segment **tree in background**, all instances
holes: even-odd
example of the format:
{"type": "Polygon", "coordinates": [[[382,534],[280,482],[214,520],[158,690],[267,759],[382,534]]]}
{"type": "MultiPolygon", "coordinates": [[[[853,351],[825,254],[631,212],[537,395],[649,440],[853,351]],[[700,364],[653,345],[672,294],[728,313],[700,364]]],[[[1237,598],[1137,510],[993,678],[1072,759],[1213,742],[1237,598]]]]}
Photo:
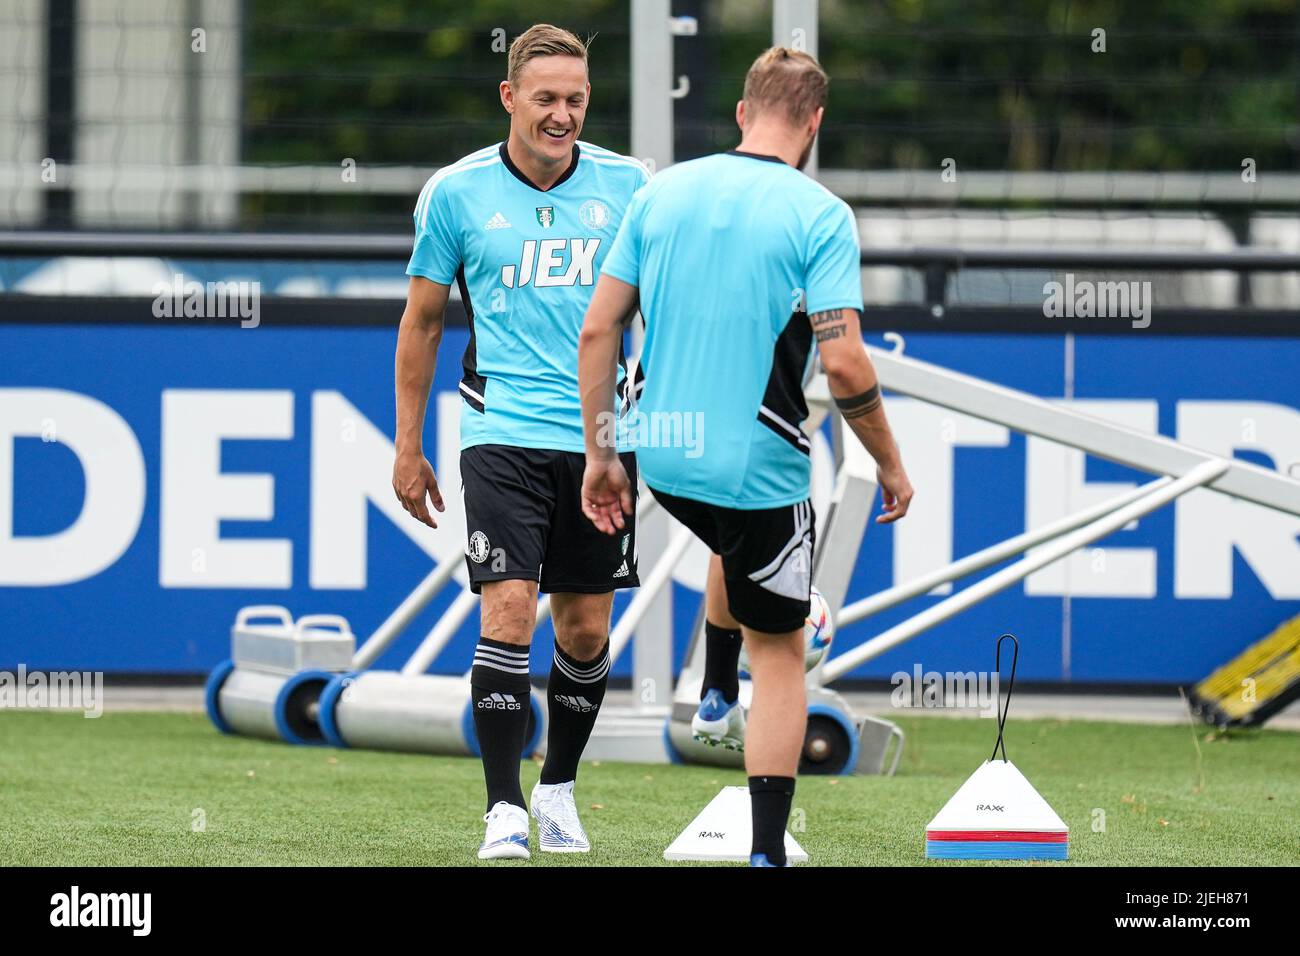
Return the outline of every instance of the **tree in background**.
{"type": "MultiPolygon", "coordinates": [[[[830,118],[820,142],[821,163],[825,168],[938,169],[943,157],[956,157],[962,169],[1236,171],[1248,155],[1263,169],[1300,171],[1300,5],[1294,0],[1020,0],[1013,4],[951,0],[821,0],[821,57],[831,75],[830,118]]],[[[596,88],[583,137],[619,151],[629,150],[629,16],[627,0],[473,0],[281,0],[249,3],[245,37],[244,162],[331,164],[352,156],[360,166],[394,164],[437,167],[505,135],[495,86],[505,73],[505,44],[530,24],[547,19],[594,40],[589,55],[596,88]]],[[[691,74],[691,94],[677,105],[679,160],[735,145],[734,109],[749,62],[771,40],[771,4],[762,0],[676,0],[674,11],[699,17],[700,35],[675,41],[677,71],[691,74]]],[[[310,217],[336,228],[402,229],[410,202],[400,197],[248,196],[244,212],[251,226],[310,217]]]]}

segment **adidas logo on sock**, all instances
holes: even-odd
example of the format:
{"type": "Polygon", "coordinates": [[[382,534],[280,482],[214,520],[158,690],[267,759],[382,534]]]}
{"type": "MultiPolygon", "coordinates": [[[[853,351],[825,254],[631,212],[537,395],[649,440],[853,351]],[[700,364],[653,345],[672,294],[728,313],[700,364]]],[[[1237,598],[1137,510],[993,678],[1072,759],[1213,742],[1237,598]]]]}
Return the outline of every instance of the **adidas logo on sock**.
{"type": "Polygon", "coordinates": [[[506,228],[511,228],[511,223],[498,211],[493,216],[485,225],[485,230],[492,230],[506,228]]]}
{"type": "Polygon", "coordinates": [[[613,575],[614,578],[626,577],[631,573],[625,559],[620,567],[613,575]]]}
{"type": "Polygon", "coordinates": [[[580,713],[585,713],[597,709],[597,705],[591,703],[585,697],[569,695],[560,695],[556,694],[555,699],[565,706],[580,713]]]}
{"type": "Polygon", "coordinates": [[[522,705],[512,695],[493,692],[489,697],[480,699],[475,706],[481,709],[514,710],[520,710],[522,705]]]}

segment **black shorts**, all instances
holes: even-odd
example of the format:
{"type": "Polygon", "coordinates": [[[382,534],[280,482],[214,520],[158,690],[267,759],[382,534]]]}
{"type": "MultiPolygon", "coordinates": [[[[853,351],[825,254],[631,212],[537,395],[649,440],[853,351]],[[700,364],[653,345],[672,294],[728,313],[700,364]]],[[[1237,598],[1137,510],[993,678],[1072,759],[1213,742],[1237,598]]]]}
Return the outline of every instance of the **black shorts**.
{"type": "Polygon", "coordinates": [[[721,557],[730,613],[742,625],[761,632],[778,634],[802,628],[810,609],[811,566],[815,536],[815,514],[810,500],[773,509],[745,510],[722,507],[650,489],[666,510],[721,557]]]}
{"type": "MultiPolygon", "coordinates": [[[[499,445],[477,445],[462,450],[460,462],[467,532],[466,561],[473,593],[481,593],[482,582],[517,579],[538,581],[542,593],[606,593],[619,589],[639,586],[636,563],[635,515],[625,516],[625,530],[611,537],[599,531],[581,511],[581,489],[585,466],[585,454],[499,445]]],[[[619,455],[635,488],[637,477],[634,453],[619,455]]]]}

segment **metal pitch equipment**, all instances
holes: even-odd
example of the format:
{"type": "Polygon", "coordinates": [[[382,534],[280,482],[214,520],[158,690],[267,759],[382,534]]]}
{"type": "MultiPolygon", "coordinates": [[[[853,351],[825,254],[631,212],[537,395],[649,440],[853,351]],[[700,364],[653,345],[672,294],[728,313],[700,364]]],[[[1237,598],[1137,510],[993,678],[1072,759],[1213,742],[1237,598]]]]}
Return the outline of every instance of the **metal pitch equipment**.
{"type": "Polygon", "coordinates": [[[1022,581],[1031,574],[1103,538],[1193,490],[1204,488],[1300,517],[1300,481],[1240,459],[1217,455],[1171,440],[1097,418],[1047,400],[904,356],[901,337],[894,336],[896,348],[890,351],[867,347],[884,389],[952,410],[956,415],[982,419],[1160,477],[1113,498],[999,542],[934,571],[843,607],[836,624],[842,628],[942,585],[990,567],[1018,554],[1025,556],[836,657],[823,666],[823,679],[831,681],[966,609],[1022,581]]]}
{"type": "MultiPolygon", "coordinates": [[[[824,595],[841,638],[845,628],[905,601],[1014,557],[1025,556],[847,651],[841,642],[808,675],[809,720],[800,770],[804,773],[894,773],[902,753],[904,733],[890,721],[857,712],[829,685],[862,664],[1194,489],[1205,488],[1300,517],[1300,482],[1284,474],[1099,419],[1037,397],[906,357],[901,337],[890,333],[894,351],[868,348],[884,389],[951,410],[956,418],[980,419],[1157,475],[1150,483],[1003,541],[876,594],[848,603],[847,589],[868,524],[876,489],[874,464],[836,416],[830,424],[837,472],[814,563],[813,583],[824,595]]],[[[233,657],[215,670],[208,685],[208,711],[220,730],[288,741],[443,754],[476,754],[468,677],[426,673],[479,602],[467,588],[455,598],[404,666],[396,672],[367,669],[451,579],[460,562],[448,559],[438,566],[355,653],[348,624],[338,617],[308,616],[294,623],[284,608],[248,608],[241,612],[232,634],[233,657]]],[[[743,755],[694,741],[689,722],[697,707],[703,671],[703,607],[670,706],[634,693],[632,705],[603,707],[585,754],[586,759],[742,765],[743,755]]],[[[693,539],[687,530],[676,526],[610,633],[610,657],[616,661],[638,632],[632,687],[665,686],[671,652],[671,619],[660,612],[675,570],[693,539]]],[[[823,376],[807,385],[810,431],[819,428],[832,403],[823,376]]],[[[536,692],[532,693],[528,753],[542,740],[546,712],[536,692]]],[[[637,517],[642,521],[656,506],[651,495],[642,495],[637,517]]],[[[545,598],[538,605],[538,624],[550,615],[545,598]]],[[[752,687],[741,682],[741,704],[747,704],[752,687]]]]}
{"type": "Polygon", "coordinates": [[[1196,716],[1219,729],[1262,726],[1267,720],[1300,698],[1300,616],[1287,620],[1266,637],[1251,646],[1192,687],[1187,694],[1189,705],[1196,716]]]}
{"type": "MultiPolygon", "coordinates": [[[[1009,538],[914,579],[845,605],[844,598],[874,495],[873,467],[854,439],[845,439],[840,418],[831,420],[838,467],[835,491],[814,564],[813,581],[832,607],[837,632],[935,588],[1024,554],[1020,559],[850,649],[832,653],[808,674],[809,723],[800,773],[894,772],[903,734],[887,720],[856,714],[844,699],[826,686],[863,664],[1189,492],[1204,488],[1300,517],[1300,482],[1282,473],[1103,420],[1038,397],[904,356],[902,336],[887,332],[893,351],[867,346],[883,389],[951,410],[955,416],[980,419],[1159,476],[1148,483],[1100,503],[1009,538]],[[897,744],[886,771],[887,751],[895,739],[897,744]]],[[[669,733],[676,752],[686,761],[739,767],[743,758],[737,753],[694,741],[689,722],[698,704],[703,669],[702,622],[677,687],[669,733]]],[[[1266,658],[1269,682],[1263,692],[1270,702],[1287,701],[1293,675],[1288,654],[1290,632],[1285,627],[1245,655],[1266,658]]],[[[807,389],[813,429],[829,403],[824,381],[814,380],[807,389]]],[[[1206,719],[1231,722],[1203,703],[1206,719]]],[[[1238,666],[1228,692],[1240,693],[1238,666]]],[[[1209,679],[1197,688],[1203,698],[1209,697],[1209,679]]],[[[1258,681],[1266,669],[1251,657],[1258,681]]],[[[745,705],[751,688],[742,681],[741,700],[745,705]]],[[[1272,712],[1261,707],[1256,720],[1272,712]]]]}
{"type": "MultiPolygon", "coordinates": [[[[451,755],[477,755],[469,675],[428,674],[435,660],[476,609],[480,598],[464,587],[399,671],[370,668],[451,581],[460,562],[449,558],[437,566],[390,615],[358,650],[347,621],[335,615],[309,615],[295,623],[285,607],[258,606],[241,609],[232,630],[232,657],[213,670],[207,685],[207,711],[220,731],[294,743],[451,755]]],[[[668,709],[653,702],[604,707],[586,753],[588,759],[668,762],[663,730],[668,709]]],[[[688,542],[680,535],[664,550],[610,634],[610,658],[616,661],[666,585],[688,542]]],[[[546,709],[536,688],[530,693],[530,714],[524,754],[537,752],[543,738],[546,709]]],[[[636,667],[658,654],[666,670],[671,643],[669,630],[654,634],[654,653],[638,655],[636,667]]],[[[548,597],[538,602],[536,626],[551,616],[548,597]]],[[[657,506],[652,498],[643,496],[638,514],[641,520],[657,506]]]]}
{"type": "MultiPolygon", "coordinates": [[[[218,666],[207,681],[207,711],[214,724],[224,732],[281,740],[295,744],[320,744],[440,754],[477,754],[468,677],[427,674],[428,668],[478,604],[478,597],[465,588],[453,601],[399,672],[368,669],[451,580],[459,563],[449,558],[437,566],[359,649],[345,619],[334,615],[307,615],[295,624],[286,608],[260,606],[241,609],[232,630],[232,658],[218,666]]],[[[530,717],[525,753],[534,751],[544,725],[544,710],[535,691],[530,696],[530,717]]],[[[550,608],[543,601],[538,618],[543,620],[550,608]]]]}
{"type": "Polygon", "coordinates": [[[336,615],[307,615],[295,622],[287,609],[279,606],[261,605],[241,608],[231,629],[232,657],[219,664],[208,677],[205,696],[206,710],[213,724],[223,732],[303,744],[324,742],[317,721],[319,696],[330,681],[353,665],[355,639],[346,620],[336,615]]]}
{"type": "MultiPolygon", "coordinates": [[[[320,694],[319,723],[324,739],[337,746],[443,754],[479,755],[471,707],[469,674],[449,676],[426,673],[480,601],[467,587],[454,600],[400,671],[365,670],[445,585],[453,573],[450,560],[438,568],[400,605],[358,653],[352,671],[337,675],[320,694]]],[[[667,710],[652,703],[603,707],[584,757],[591,759],[655,762],[667,760],[662,739],[667,710]]],[[[662,553],[610,633],[609,657],[614,662],[623,653],[685,548],[675,541],[662,553]]],[[[524,754],[534,753],[542,746],[546,707],[536,688],[530,693],[531,713],[524,754]]],[[[549,597],[539,600],[535,627],[550,617],[549,597]]],[[[649,496],[643,496],[637,511],[640,522],[657,506],[649,496]]],[[[671,633],[653,635],[665,659],[670,651],[671,633]]]]}

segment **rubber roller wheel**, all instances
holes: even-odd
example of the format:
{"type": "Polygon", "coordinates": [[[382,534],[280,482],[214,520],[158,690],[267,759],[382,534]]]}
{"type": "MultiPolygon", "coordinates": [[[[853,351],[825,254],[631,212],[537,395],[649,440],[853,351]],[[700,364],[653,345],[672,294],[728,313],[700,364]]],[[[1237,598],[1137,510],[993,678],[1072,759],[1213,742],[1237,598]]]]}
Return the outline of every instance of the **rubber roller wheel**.
{"type": "Polygon", "coordinates": [[[319,722],[320,696],[335,675],[331,673],[318,671],[306,671],[293,675],[283,686],[275,703],[275,720],[281,736],[286,742],[301,745],[317,745],[327,743],[319,722]]]}
{"type": "Polygon", "coordinates": [[[837,775],[845,772],[852,752],[852,743],[843,725],[831,718],[820,714],[810,714],[807,721],[807,727],[798,770],[800,775],[837,775]]]}

